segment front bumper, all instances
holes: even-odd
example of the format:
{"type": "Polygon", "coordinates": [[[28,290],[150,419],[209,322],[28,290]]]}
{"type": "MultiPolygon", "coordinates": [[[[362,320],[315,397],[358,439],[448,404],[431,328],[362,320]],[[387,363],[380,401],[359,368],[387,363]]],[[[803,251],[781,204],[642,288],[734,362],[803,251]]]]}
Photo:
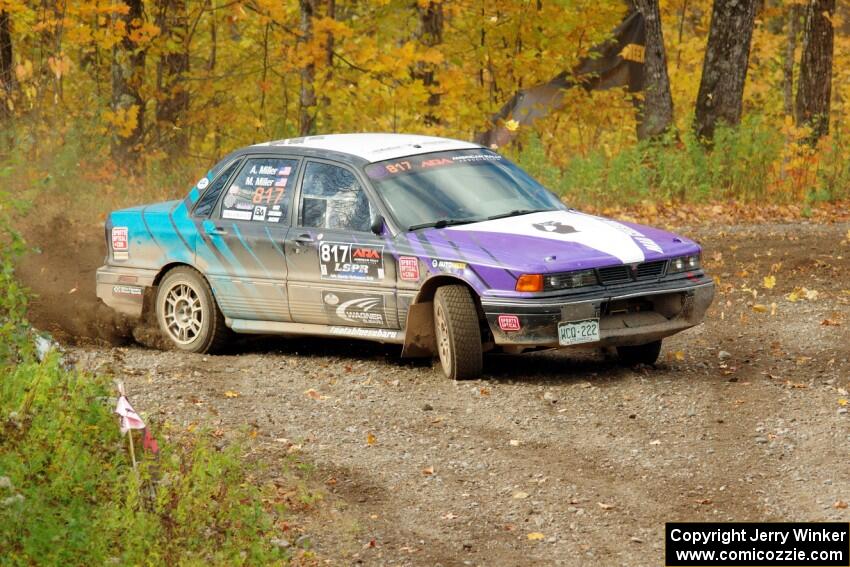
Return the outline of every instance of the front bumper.
{"type": "Polygon", "coordinates": [[[96,273],[96,294],[105,304],[119,313],[135,318],[141,317],[143,309],[145,292],[153,285],[158,272],[154,270],[137,268],[119,267],[107,265],[98,269],[96,273]]]}
{"type": "Polygon", "coordinates": [[[650,286],[632,286],[560,298],[534,299],[482,299],[482,306],[495,343],[499,345],[514,345],[524,347],[558,347],[558,323],[599,318],[601,341],[582,345],[594,347],[640,345],[669,336],[701,323],[713,299],[715,290],[713,281],[706,276],[694,281],[680,281],[655,283],[650,286]]]}

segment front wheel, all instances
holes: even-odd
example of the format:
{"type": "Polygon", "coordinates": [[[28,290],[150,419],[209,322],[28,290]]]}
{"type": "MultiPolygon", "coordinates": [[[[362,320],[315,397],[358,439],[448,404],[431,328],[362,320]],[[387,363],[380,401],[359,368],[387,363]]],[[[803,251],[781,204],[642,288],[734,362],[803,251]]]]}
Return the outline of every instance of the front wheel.
{"type": "Polygon", "coordinates": [[[478,317],[475,303],[468,289],[462,285],[447,285],[437,289],[434,300],[434,312],[435,332],[439,357],[443,371],[447,377],[456,380],[477,378],[481,373],[483,365],[482,343],[478,317]]]}
{"type": "Polygon", "coordinates": [[[215,301],[208,283],[196,270],[188,267],[178,267],[168,272],[160,283],[156,300],[156,315],[161,330],[166,339],[179,350],[197,353],[207,353],[219,350],[224,346],[228,332],[223,316],[215,301]]]}
{"type": "Polygon", "coordinates": [[[638,364],[653,365],[657,360],[660,353],[662,342],[660,339],[646,344],[633,346],[621,346],[617,347],[618,357],[623,364],[631,366],[638,364]]]}

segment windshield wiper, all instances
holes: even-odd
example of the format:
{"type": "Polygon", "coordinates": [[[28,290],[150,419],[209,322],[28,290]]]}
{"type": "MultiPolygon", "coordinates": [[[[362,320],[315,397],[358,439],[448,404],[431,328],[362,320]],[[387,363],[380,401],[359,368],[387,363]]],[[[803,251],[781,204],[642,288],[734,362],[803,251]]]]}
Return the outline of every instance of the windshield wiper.
{"type": "Polygon", "coordinates": [[[535,213],[540,212],[545,212],[554,210],[556,209],[519,209],[515,210],[505,213],[494,215],[487,217],[487,220],[492,220],[535,213]]]}
{"type": "Polygon", "coordinates": [[[424,228],[443,228],[448,226],[452,226],[472,223],[479,222],[484,219],[471,218],[473,219],[443,219],[431,222],[413,225],[408,227],[408,231],[418,230],[424,228]]]}

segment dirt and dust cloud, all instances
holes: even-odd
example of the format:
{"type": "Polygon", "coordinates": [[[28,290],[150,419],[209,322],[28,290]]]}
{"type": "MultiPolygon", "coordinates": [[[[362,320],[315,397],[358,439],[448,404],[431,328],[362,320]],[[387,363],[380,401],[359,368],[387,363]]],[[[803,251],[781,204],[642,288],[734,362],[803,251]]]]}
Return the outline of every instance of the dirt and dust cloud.
{"type": "Polygon", "coordinates": [[[85,225],[73,223],[59,213],[46,218],[28,219],[19,227],[30,249],[18,263],[16,270],[19,280],[32,292],[28,317],[36,328],[49,332],[60,341],[73,344],[91,342],[121,345],[133,342],[134,325],[116,314],[97,299],[95,273],[103,263],[106,251],[102,224],[95,222],[85,225]]]}

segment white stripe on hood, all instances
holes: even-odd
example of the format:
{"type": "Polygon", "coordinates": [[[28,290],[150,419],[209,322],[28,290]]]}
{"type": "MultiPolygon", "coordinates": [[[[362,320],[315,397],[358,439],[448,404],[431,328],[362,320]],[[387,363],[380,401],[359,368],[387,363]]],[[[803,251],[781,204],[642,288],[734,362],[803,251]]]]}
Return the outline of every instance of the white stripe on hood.
{"type": "Polygon", "coordinates": [[[644,252],[630,234],[631,230],[626,226],[616,222],[573,211],[548,211],[446,228],[451,231],[464,231],[487,232],[526,236],[580,244],[608,255],[615,257],[625,264],[641,262],[645,260],[644,252]]]}

